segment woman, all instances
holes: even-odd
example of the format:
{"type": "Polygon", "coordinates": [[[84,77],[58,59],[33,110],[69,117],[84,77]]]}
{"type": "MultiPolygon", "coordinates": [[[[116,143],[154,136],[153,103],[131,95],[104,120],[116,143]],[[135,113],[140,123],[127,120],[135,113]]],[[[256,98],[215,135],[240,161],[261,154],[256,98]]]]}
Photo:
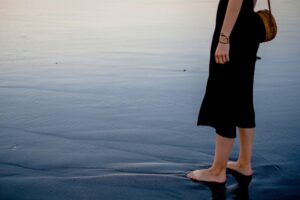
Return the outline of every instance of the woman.
{"type": "Polygon", "coordinates": [[[210,168],[206,169],[200,169],[189,172],[186,176],[193,180],[219,184],[226,184],[226,168],[243,177],[251,179],[253,174],[251,165],[252,149],[254,135],[255,121],[255,115],[253,103],[253,89],[254,71],[256,59],[256,55],[259,45],[259,40],[255,28],[257,20],[254,9],[257,0],[219,0],[216,19],[216,24],[211,46],[210,56],[209,73],[206,90],[200,110],[198,118],[197,126],[204,125],[214,127],[216,132],[216,141],[214,161],[210,168]],[[236,137],[236,127],[238,127],[240,142],[240,149],[239,156],[237,161],[228,161],[233,144],[236,137]]]}

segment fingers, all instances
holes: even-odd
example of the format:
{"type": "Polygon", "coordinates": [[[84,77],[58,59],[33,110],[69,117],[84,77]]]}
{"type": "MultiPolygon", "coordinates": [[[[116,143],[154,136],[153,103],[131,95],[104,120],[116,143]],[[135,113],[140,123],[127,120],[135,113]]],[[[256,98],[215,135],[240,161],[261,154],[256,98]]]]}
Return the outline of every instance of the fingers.
{"type": "Polygon", "coordinates": [[[224,63],[223,59],[221,55],[217,55],[218,60],[217,58],[218,62],[216,63],[220,64],[224,64],[224,63]]]}
{"type": "Polygon", "coordinates": [[[218,54],[218,52],[215,56],[216,63],[221,64],[225,64],[223,63],[229,62],[229,55],[227,54],[218,54]]]}
{"type": "Polygon", "coordinates": [[[226,64],[224,63],[229,62],[229,44],[227,45],[219,44],[217,47],[216,51],[215,52],[215,57],[216,63],[221,64],[226,64]]]}
{"type": "Polygon", "coordinates": [[[220,63],[219,58],[219,57],[216,53],[215,56],[215,62],[219,64],[220,63]]]}
{"type": "Polygon", "coordinates": [[[229,54],[226,54],[225,56],[228,63],[230,61],[229,56],[229,54]]]}
{"type": "Polygon", "coordinates": [[[226,61],[226,56],[224,55],[222,55],[220,56],[221,60],[221,64],[224,64],[226,61]]]}

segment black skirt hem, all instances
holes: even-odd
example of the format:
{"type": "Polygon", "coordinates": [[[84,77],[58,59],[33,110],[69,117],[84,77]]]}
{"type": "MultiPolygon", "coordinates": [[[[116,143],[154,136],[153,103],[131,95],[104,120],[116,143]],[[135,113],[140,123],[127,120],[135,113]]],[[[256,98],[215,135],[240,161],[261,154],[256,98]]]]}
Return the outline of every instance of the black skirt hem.
{"type": "Polygon", "coordinates": [[[211,122],[205,122],[203,121],[199,122],[198,120],[197,125],[198,126],[209,126],[215,129],[215,133],[223,137],[232,139],[236,138],[236,128],[255,128],[256,126],[256,124],[255,123],[251,125],[247,126],[243,125],[244,126],[236,125],[238,124],[232,126],[228,126],[224,127],[225,126],[219,126],[211,122]]]}

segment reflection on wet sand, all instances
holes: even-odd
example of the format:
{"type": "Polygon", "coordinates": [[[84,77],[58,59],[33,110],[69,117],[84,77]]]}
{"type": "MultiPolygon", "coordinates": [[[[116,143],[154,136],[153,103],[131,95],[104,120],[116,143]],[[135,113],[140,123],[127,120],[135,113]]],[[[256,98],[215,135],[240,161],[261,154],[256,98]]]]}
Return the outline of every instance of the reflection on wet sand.
{"type": "Polygon", "coordinates": [[[211,199],[214,200],[226,200],[226,186],[221,184],[213,184],[205,183],[209,188],[211,192],[212,196],[211,194],[211,199]]]}
{"type": "Polygon", "coordinates": [[[246,176],[237,172],[233,170],[228,169],[228,170],[233,177],[234,177],[236,182],[230,186],[226,187],[226,185],[220,184],[209,183],[203,182],[206,186],[207,185],[211,192],[211,200],[225,200],[230,197],[235,200],[248,200],[249,198],[249,185],[251,182],[253,176],[246,176]]]}

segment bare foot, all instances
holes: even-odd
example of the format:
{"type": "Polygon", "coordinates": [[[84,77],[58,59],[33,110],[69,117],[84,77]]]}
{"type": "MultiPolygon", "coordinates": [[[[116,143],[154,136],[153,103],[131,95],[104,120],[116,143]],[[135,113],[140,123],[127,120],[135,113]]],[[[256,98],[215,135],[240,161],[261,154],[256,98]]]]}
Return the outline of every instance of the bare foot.
{"type": "Polygon", "coordinates": [[[241,165],[241,164],[237,162],[239,161],[228,161],[227,164],[227,168],[234,170],[244,175],[248,176],[253,175],[253,170],[252,172],[251,166],[246,166],[246,167],[241,165]]]}
{"type": "Polygon", "coordinates": [[[194,180],[199,181],[206,181],[213,182],[222,183],[226,181],[226,173],[225,169],[224,172],[219,174],[214,173],[210,168],[208,169],[195,170],[188,173],[187,176],[188,177],[194,180]]]}

